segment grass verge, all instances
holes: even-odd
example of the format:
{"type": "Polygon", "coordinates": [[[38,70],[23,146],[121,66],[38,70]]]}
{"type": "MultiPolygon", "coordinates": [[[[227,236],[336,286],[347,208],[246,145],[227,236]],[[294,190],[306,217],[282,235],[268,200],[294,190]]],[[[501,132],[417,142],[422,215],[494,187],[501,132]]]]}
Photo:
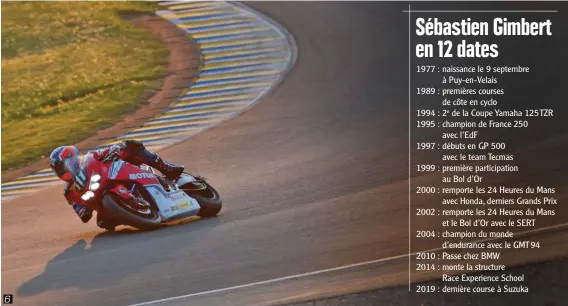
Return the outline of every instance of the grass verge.
{"type": "Polygon", "coordinates": [[[165,71],[169,51],[145,29],[137,28],[130,22],[119,17],[121,12],[151,13],[155,8],[150,2],[18,2],[2,4],[2,170],[17,168],[37,160],[59,145],[71,144],[95,134],[98,129],[108,126],[122,119],[122,115],[135,109],[143,102],[139,97],[147,90],[156,86],[156,82],[165,71]]]}

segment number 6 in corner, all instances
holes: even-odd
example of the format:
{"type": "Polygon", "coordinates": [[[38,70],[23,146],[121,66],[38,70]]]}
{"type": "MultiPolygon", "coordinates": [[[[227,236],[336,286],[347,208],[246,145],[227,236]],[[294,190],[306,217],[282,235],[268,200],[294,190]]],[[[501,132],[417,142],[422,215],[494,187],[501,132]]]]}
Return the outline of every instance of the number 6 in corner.
{"type": "Polygon", "coordinates": [[[13,295],[11,294],[3,294],[3,304],[13,304],[13,295]]]}

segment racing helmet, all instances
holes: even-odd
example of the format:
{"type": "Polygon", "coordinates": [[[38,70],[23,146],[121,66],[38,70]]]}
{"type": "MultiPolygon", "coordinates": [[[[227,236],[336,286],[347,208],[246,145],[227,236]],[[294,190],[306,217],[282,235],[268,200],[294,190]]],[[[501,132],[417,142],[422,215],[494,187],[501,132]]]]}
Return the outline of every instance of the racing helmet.
{"type": "Polygon", "coordinates": [[[53,172],[62,180],[68,182],[72,180],[72,172],[76,170],[79,163],[79,152],[77,148],[73,146],[61,146],[52,151],[50,155],[50,166],[53,172]]]}

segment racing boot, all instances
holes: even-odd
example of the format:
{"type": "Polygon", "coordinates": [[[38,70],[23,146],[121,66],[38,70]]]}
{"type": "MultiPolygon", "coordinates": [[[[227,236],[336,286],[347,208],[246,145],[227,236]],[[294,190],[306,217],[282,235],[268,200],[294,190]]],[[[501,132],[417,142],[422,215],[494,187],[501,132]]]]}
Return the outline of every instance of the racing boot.
{"type": "Polygon", "coordinates": [[[151,167],[155,168],[165,175],[166,178],[171,181],[175,181],[180,177],[184,170],[184,166],[180,166],[168,163],[155,154],[154,153],[155,157],[153,161],[150,165],[151,167]]]}
{"type": "Polygon", "coordinates": [[[148,150],[144,147],[143,143],[135,140],[127,140],[122,143],[123,151],[122,155],[127,162],[139,165],[142,163],[146,164],[158,170],[170,181],[176,181],[180,177],[184,170],[184,166],[179,166],[166,162],[156,154],[148,150]]]}

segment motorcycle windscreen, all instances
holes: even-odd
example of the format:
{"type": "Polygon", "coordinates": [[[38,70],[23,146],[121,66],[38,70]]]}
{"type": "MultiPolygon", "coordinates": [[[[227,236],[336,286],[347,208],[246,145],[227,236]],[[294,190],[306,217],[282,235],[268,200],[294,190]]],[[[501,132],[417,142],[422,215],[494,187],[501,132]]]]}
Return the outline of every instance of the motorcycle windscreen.
{"type": "Polygon", "coordinates": [[[71,156],[73,157],[66,158],[64,161],[65,168],[68,172],[72,174],[72,179],[78,189],[82,190],[86,186],[87,180],[86,169],[80,166],[79,158],[75,156],[71,156]]]}

